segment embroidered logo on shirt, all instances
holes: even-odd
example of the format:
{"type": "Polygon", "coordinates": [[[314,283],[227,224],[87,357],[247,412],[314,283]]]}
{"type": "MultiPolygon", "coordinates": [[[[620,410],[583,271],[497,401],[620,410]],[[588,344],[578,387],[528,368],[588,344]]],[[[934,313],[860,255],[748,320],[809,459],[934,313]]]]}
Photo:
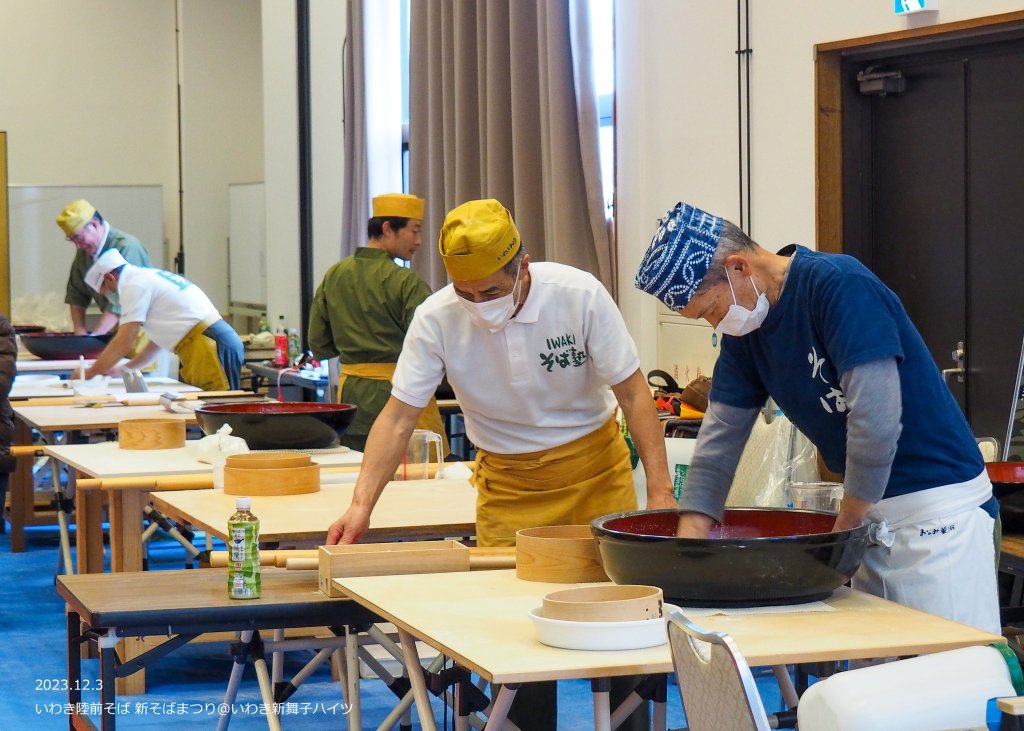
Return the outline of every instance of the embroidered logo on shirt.
{"type": "Polygon", "coordinates": [[[813,346],[807,357],[808,361],[811,366],[811,378],[815,380],[819,380],[829,386],[829,390],[824,395],[819,397],[819,401],[826,412],[830,414],[835,412],[844,413],[847,408],[845,396],[842,390],[831,385],[821,372],[823,366],[825,362],[825,358],[819,358],[815,348],[813,346]]]}
{"type": "Polygon", "coordinates": [[[578,367],[584,364],[588,360],[588,355],[585,351],[576,349],[576,336],[570,332],[560,336],[546,339],[547,352],[538,353],[542,365],[548,372],[552,372],[554,366],[557,365],[561,368],[578,367]]]}

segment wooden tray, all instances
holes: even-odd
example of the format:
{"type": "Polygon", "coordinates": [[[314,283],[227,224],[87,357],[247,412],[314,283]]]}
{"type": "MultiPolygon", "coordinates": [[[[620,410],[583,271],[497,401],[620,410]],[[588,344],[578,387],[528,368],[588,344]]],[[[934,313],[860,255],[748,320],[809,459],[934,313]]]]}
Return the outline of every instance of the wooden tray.
{"type": "Polygon", "coordinates": [[[320,465],[315,463],[305,466],[279,468],[235,467],[224,465],[224,494],[242,496],[276,496],[314,493],[320,491],[320,465]]]}
{"type": "Polygon", "coordinates": [[[521,580],[560,583],[577,583],[610,581],[603,568],[597,544],[588,525],[552,526],[524,529],[517,532],[516,545],[516,574],[521,580]]]}
{"type": "Polygon", "coordinates": [[[457,571],[468,571],[470,567],[470,554],[468,548],[457,541],[451,539],[439,541],[422,541],[393,543],[328,545],[319,547],[319,573],[320,591],[331,597],[346,596],[333,586],[332,579],[343,577],[452,572],[457,571]]]}
{"type": "Polygon", "coordinates": [[[138,418],[124,420],[120,422],[118,430],[118,444],[121,449],[130,450],[171,449],[183,447],[185,443],[185,421],[177,418],[138,418]]]}
{"type": "Polygon", "coordinates": [[[613,622],[662,618],[663,594],[659,587],[639,585],[606,585],[561,590],[550,593],[543,598],[543,616],[549,619],[590,622],[613,622]]]}

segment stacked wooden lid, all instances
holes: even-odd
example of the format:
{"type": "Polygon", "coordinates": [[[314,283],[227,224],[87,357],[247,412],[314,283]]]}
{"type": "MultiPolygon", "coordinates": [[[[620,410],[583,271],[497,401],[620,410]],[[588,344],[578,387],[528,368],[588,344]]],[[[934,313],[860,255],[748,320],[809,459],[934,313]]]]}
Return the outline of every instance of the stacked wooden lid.
{"type": "Polygon", "coordinates": [[[313,493],[320,490],[320,465],[312,461],[308,454],[283,452],[251,452],[227,456],[224,468],[224,490],[225,494],[248,496],[274,496],[313,493]]]}

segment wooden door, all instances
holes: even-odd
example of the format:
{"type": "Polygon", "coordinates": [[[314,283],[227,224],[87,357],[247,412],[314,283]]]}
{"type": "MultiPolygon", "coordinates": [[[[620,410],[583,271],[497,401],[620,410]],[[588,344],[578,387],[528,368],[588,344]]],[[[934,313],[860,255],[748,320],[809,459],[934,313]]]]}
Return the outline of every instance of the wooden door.
{"type": "Polygon", "coordinates": [[[963,368],[963,381],[951,373],[950,386],[977,436],[1005,436],[1024,324],[1024,288],[1017,273],[1024,268],[1024,248],[1018,240],[1024,220],[1024,150],[1019,136],[1024,124],[1024,41],[960,44],[925,52],[851,57],[844,64],[844,241],[846,251],[862,259],[901,297],[940,369],[963,368]],[[889,78],[888,93],[878,94],[879,84],[864,84],[864,80],[889,78]]]}

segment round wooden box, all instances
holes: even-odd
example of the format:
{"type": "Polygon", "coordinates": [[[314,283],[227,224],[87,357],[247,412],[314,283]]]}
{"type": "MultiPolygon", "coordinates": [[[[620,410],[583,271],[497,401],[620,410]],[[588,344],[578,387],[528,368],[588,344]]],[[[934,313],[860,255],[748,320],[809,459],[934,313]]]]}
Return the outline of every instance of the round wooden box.
{"type": "Polygon", "coordinates": [[[598,622],[629,621],[660,618],[662,614],[663,594],[661,588],[641,585],[606,585],[559,590],[543,596],[543,617],[568,621],[598,622]]]}
{"type": "Polygon", "coordinates": [[[298,453],[274,452],[251,452],[227,456],[224,468],[224,492],[231,495],[248,496],[277,496],[313,493],[320,490],[320,465],[312,462],[309,455],[298,453]]]}
{"type": "Polygon", "coordinates": [[[603,568],[597,545],[589,525],[553,526],[524,529],[517,532],[516,543],[516,576],[522,580],[562,583],[600,582],[610,580],[603,568]]]}
{"type": "Polygon", "coordinates": [[[120,421],[118,432],[118,440],[119,448],[127,450],[173,449],[183,447],[185,443],[185,421],[181,419],[167,418],[137,418],[120,421]]]}

